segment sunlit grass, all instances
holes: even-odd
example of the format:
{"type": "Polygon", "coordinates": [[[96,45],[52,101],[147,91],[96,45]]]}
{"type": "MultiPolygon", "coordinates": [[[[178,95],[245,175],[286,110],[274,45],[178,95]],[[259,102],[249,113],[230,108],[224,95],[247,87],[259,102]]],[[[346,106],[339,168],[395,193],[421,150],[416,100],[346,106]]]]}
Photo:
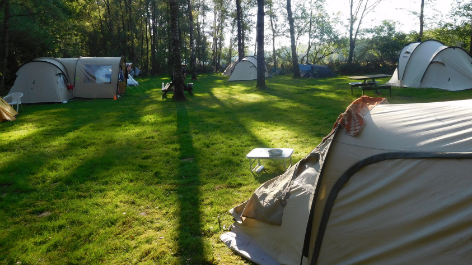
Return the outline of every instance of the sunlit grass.
{"type": "MultiPolygon", "coordinates": [[[[293,162],[298,161],[314,148],[331,129],[336,118],[353,100],[361,95],[360,89],[351,96],[347,77],[340,77],[327,79],[293,79],[287,75],[267,79],[268,90],[255,90],[255,81],[227,82],[227,77],[216,75],[201,75],[194,83],[194,96],[187,95],[187,102],[177,103],[161,97],[161,83],[170,81],[167,77],[139,78],[140,87],[130,87],[121,99],[74,100],[66,104],[47,104],[25,105],[16,121],[0,124],[0,263],[11,264],[166,264],[233,264],[248,263],[235,255],[219,241],[219,237],[232,223],[228,210],[245,200],[263,182],[281,173],[284,167],[279,163],[263,161],[267,168],[260,176],[250,172],[246,154],[255,147],[281,147],[294,148],[293,162]]],[[[424,102],[471,98],[471,91],[451,92],[434,89],[393,88],[390,103],[424,102]]]]}

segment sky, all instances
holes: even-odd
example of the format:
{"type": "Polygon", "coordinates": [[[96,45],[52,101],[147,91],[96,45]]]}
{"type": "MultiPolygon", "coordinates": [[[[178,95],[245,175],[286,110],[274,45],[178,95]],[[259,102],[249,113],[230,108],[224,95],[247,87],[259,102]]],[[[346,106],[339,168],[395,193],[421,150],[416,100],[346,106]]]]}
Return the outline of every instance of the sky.
{"type": "MultiPolygon", "coordinates": [[[[368,14],[363,24],[362,28],[369,28],[380,24],[381,20],[390,20],[398,22],[397,26],[397,30],[407,33],[414,31],[419,31],[419,18],[411,14],[411,11],[415,11],[419,13],[421,2],[420,0],[383,0],[374,11],[368,14]]],[[[439,18],[438,13],[444,15],[447,20],[447,15],[450,11],[452,6],[455,5],[457,0],[425,0],[425,7],[424,11],[426,18],[439,18]],[[435,11],[431,9],[437,9],[435,11]]],[[[327,10],[330,14],[338,12],[341,12],[342,16],[346,18],[346,23],[349,15],[349,0],[327,0],[327,10]]],[[[464,2],[468,0],[461,0],[464,2]]]]}
{"type": "MultiPolygon", "coordinates": [[[[391,20],[396,22],[396,30],[408,33],[414,31],[419,33],[419,17],[412,14],[412,12],[420,13],[421,0],[382,0],[375,10],[368,14],[363,21],[360,29],[371,28],[380,25],[382,20],[391,20]]],[[[447,21],[452,7],[457,5],[458,1],[466,2],[472,0],[425,0],[425,7],[424,11],[425,15],[425,30],[435,26],[432,22],[443,21],[447,21]]],[[[349,0],[326,0],[326,11],[331,15],[339,12],[341,18],[343,18],[342,24],[337,25],[338,32],[347,37],[347,29],[349,13],[349,0]]],[[[284,38],[279,38],[276,41],[276,47],[287,46],[291,45],[289,35],[284,38]]],[[[254,50],[254,45],[249,45],[249,54],[254,50]]],[[[304,40],[307,36],[300,37],[300,42],[304,42],[304,40]]],[[[266,34],[270,35],[270,31],[266,25],[266,34]]],[[[271,50],[270,45],[266,45],[265,50],[271,50]]],[[[229,45],[229,38],[226,38],[226,45],[229,45]]],[[[255,38],[255,30],[253,30],[253,41],[255,38]]],[[[301,2],[306,0],[297,0],[301,2]]],[[[371,2],[374,0],[368,0],[371,2]]]]}

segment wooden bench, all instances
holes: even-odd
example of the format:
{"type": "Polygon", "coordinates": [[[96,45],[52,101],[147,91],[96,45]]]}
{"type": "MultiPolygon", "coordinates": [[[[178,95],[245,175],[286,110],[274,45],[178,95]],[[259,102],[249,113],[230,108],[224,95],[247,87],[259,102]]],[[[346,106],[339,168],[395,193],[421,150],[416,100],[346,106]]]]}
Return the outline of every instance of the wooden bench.
{"type": "Polygon", "coordinates": [[[372,84],[371,85],[367,85],[361,86],[362,88],[362,95],[364,95],[364,91],[375,90],[376,95],[378,91],[380,89],[388,89],[390,97],[392,97],[391,92],[391,86],[386,84],[379,86],[372,84]]]}
{"type": "Polygon", "coordinates": [[[351,86],[351,95],[353,95],[353,88],[355,87],[359,87],[363,85],[365,83],[361,82],[352,82],[348,84],[351,86]]]}
{"type": "MultiPolygon", "coordinates": [[[[164,88],[162,88],[163,95],[162,96],[162,97],[166,97],[166,94],[169,92],[173,92],[173,83],[172,80],[169,84],[168,82],[164,88]]],[[[193,91],[192,93],[193,87],[193,83],[184,84],[186,83],[183,84],[184,88],[184,91],[186,91],[190,94],[193,95],[193,91]]]]}

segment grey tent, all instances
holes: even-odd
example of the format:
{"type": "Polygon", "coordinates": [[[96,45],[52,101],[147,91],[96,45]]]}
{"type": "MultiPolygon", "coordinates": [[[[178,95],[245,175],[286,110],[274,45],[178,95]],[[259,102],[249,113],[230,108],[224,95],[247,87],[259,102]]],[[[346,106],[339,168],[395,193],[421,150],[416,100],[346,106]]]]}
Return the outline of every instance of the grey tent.
{"type": "Polygon", "coordinates": [[[221,235],[221,239],[237,253],[259,264],[470,264],[472,254],[472,150],[472,100],[410,104],[387,104],[381,99],[362,97],[354,102],[338,119],[332,132],[310,153],[280,176],[270,180],[261,185],[248,200],[230,211],[236,220],[231,231],[221,235]]]}
{"type": "MultiPolygon", "coordinates": [[[[228,66],[223,73],[223,75],[230,76],[228,81],[238,81],[257,80],[257,58],[254,56],[249,56],[240,61],[235,61],[228,66]]],[[[265,65],[265,77],[269,77],[268,71],[265,65]]]]}
{"type": "Polygon", "coordinates": [[[75,97],[80,98],[113,98],[117,95],[125,92],[126,84],[126,69],[123,57],[82,57],[78,58],[39,58],[22,66],[17,72],[17,78],[9,93],[18,92],[23,92],[22,103],[64,102],[75,97]]]}

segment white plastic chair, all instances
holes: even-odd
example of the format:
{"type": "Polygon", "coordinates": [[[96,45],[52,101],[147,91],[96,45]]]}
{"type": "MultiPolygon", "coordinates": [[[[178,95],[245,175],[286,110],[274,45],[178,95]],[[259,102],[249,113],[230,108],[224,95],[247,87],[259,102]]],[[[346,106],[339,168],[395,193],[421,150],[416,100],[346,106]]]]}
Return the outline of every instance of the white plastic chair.
{"type": "Polygon", "coordinates": [[[16,110],[18,113],[19,109],[19,105],[21,104],[21,98],[23,95],[24,94],[20,92],[17,92],[9,94],[3,98],[5,101],[13,107],[13,105],[16,105],[16,110]]]}

